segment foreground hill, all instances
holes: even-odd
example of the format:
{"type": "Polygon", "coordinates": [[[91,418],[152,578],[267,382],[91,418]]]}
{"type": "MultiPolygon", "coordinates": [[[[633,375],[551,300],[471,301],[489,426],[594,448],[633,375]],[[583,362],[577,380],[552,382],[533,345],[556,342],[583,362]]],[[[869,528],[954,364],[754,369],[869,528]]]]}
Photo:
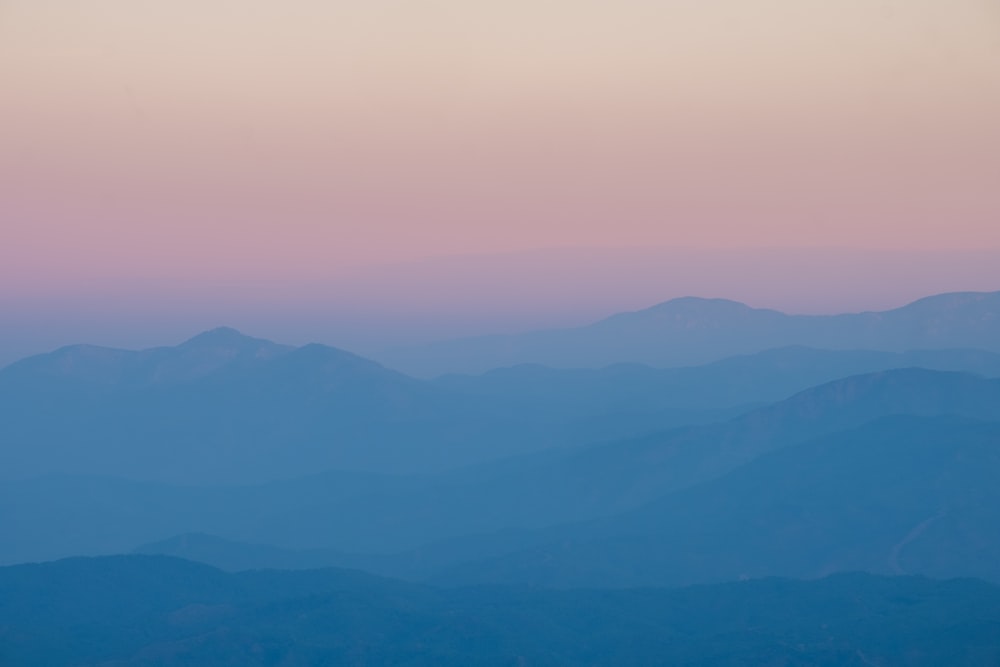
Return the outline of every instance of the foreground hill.
{"type": "Polygon", "coordinates": [[[339,570],[299,572],[262,571],[226,574],[205,566],[170,558],[133,556],[73,560],[0,569],[0,663],[142,666],[381,664],[434,665],[718,665],[759,664],[856,666],[991,665],[1000,660],[1000,589],[976,580],[935,581],[910,577],[884,578],[855,574],[808,582],[770,579],[678,590],[641,589],[615,592],[534,590],[519,588],[434,589],[413,586],[339,570]]]}
{"type": "Polygon", "coordinates": [[[679,298],[633,313],[622,313],[584,327],[446,341],[398,351],[384,356],[385,363],[410,373],[428,377],[445,373],[480,373],[490,369],[528,363],[567,368],[597,368],[624,361],[664,367],[700,364],[735,355],[792,345],[834,349],[868,349],[892,351],[935,348],[978,348],[1000,352],[1000,292],[984,293],[956,293],[931,296],[894,310],[830,316],[790,315],[722,299],[679,298]]]}

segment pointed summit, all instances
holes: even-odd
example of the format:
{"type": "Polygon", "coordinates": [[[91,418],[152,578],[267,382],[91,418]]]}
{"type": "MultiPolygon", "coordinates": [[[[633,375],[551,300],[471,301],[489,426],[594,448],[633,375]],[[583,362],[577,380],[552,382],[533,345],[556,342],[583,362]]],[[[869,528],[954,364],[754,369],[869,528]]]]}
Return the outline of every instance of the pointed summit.
{"type": "Polygon", "coordinates": [[[243,348],[250,345],[264,344],[275,345],[269,341],[255,338],[243,334],[235,328],[222,326],[200,333],[180,344],[178,348],[228,347],[235,348],[243,348]]]}
{"type": "Polygon", "coordinates": [[[292,347],[278,344],[268,340],[249,336],[242,333],[235,328],[223,326],[206,331],[191,338],[174,348],[175,352],[180,355],[202,354],[213,355],[226,355],[232,358],[239,356],[269,359],[291,351],[292,347]]]}
{"type": "Polygon", "coordinates": [[[293,349],[267,340],[248,336],[231,327],[219,327],[197,335],[174,348],[167,348],[167,352],[155,367],[152,376],[156,381],[182,381],[204,376],[235,362],[248,362],[265,361],[280,356],[293,349]]]}
{"type": "Polygon", "coordinates": [[[629,322],[659,322],[672,321],[700,326],[722,322],[727,323],[739,322],[748,317],[770,318],[783,315],[776,311],[751,307],[741,302],[719,298],[681,297],[663,302],[642,310],[616,314],[593,325],[600,326],[629,322]]]}

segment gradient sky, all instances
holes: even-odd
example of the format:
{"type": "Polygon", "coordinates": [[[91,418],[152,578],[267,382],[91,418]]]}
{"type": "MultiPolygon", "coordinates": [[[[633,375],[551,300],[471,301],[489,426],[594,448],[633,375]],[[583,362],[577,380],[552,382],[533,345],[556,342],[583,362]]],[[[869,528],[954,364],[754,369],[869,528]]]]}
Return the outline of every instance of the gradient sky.
{"type": "Polygon", "coordinates": [[[0,358],[54,342],[150,343],[217,324],[246,324],[358,347],[385,327],[423,337],[561,323],[697,292],[808,313],[896,305],[926,292],[1000,287],[1000,7],[994,0],[510,0],[495,3],[470,0],[178,0],[2,0],[0,7],[0,299],[5,323],[0,358]]]}

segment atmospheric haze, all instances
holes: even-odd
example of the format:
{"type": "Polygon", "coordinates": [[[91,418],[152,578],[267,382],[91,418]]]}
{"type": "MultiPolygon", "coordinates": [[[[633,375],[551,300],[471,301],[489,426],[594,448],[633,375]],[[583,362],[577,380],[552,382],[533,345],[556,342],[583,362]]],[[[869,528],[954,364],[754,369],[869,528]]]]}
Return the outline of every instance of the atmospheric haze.
{"type": "Polygon", "coordinates": [[[989,667],[1000,665],[1000,26],[996,0],[336,0],[0,0],[0,665],[149,666],[751,665],[989,667]]]}

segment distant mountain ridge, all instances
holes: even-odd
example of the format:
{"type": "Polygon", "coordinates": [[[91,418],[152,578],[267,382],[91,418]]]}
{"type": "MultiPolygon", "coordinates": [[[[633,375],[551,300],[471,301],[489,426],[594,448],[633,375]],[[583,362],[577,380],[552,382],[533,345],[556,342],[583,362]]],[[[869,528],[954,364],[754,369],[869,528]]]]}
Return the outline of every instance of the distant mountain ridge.
{"type": "Polygon", "coordinates": [[[293,470],[300,474],[310,470],[346,467],[343,449],[354,448],[353,456],[375,458],[374,445],[393,446],[401,460],[407,451],[401,439],[409,423],[439,420],[461,408],[461,398],[346,351],[316,344],[293,348],[242,335],[233,329],[221,328],[197,336],[179,345],[134,352],[76,345],[26,359],[0,370],[0,398],[10,410],[10,417],[0,422],[0,440],[7,444],[0,452],[3,476],[71,472],[178,477],[216,481],[241,478],[249,470],[293,470]],[[327,449],[317,451],[317,443],[341,444],[327,449]]]}
{"type": "MultiPolygon", "coordinates": [[[[222,328],[203,333],[177,346],[134,351],[77,345],[30,357],[0,369],[0,399],[6,410],[0,425],[0,479],[50,474],[92,474],[201,483],[268,480],[333,469],[404,471],[447,469],[576,440],[576,433],[589,433],[590,407],[577,404],[554,415],[545,404],[524,411],[501,401],[416,379],[349,352],[317,343],[290,348],[222,328]]],[[[622,415],[612,406],[599,412],[603,437],[619,437],[677,424],[709,420],[709,416],[657,405],[622,415]]],[[[732,406],[713,406],[710,417],[732,414],[732,406]]]]}
{"type": "Polygon", "coordinates": [[[616,404],[634,409],[646,406],[662,408],[702,409],[721,405],[746,406],[785,399],[806,388],[850,376],[911,367],[933,370],[965,372],[1000,378],[1000,354],[981,350],[916,350],[905,352],[886,352],[867,350],[829,350],[796,346],[788,346],[729,358],[703,365],[672,368],[654,368],[646,365],[621,363],[597,369],[564,369],[532,364],[495,369],[480,375],[448,374],[432,380],[437,385],[462,392],[498,398],[525,405],[544,404],[557,411],[566,403],[590,405],[595,412],[607,407],[611,395],[616,404]]]}
{"type": "Polygon", "coordinates": [[[123,385],[132,387],[180,383],[198,379],[233,364],[274,359],[295,349],[266,340],[245,336],[233,328],[221,327],[200,334],[174,347],[161,347],[135,351],[89,345],[74,345],[61,348],[51,353],[32,356],[14,363],[0,370],[0,377],[7,382],[12,378],[34,378],[37,383],[46,379],[70,379],[93,385],[123,385]]]}
{"type": "Polygon", "coordinates": [[[616,314],[588,326],[454,340],[396,350],[381,357],[389,365],[419,376],[433,376],[448,373],[480,373],[493,368],[531,363],[563,368],[597,368],[624,361],[662,367],[702,364],[730,356],[793,345],[832,349],[863,349],[901,352],[914,349],[971,348],[1000,351],[1000,291],[987,293],[967,292],[930,296],[893,310],[835,315],[789,315],[775,310],[754,308],[732,300],[686,297],[668,301],[640,311],[616,314]]]}

